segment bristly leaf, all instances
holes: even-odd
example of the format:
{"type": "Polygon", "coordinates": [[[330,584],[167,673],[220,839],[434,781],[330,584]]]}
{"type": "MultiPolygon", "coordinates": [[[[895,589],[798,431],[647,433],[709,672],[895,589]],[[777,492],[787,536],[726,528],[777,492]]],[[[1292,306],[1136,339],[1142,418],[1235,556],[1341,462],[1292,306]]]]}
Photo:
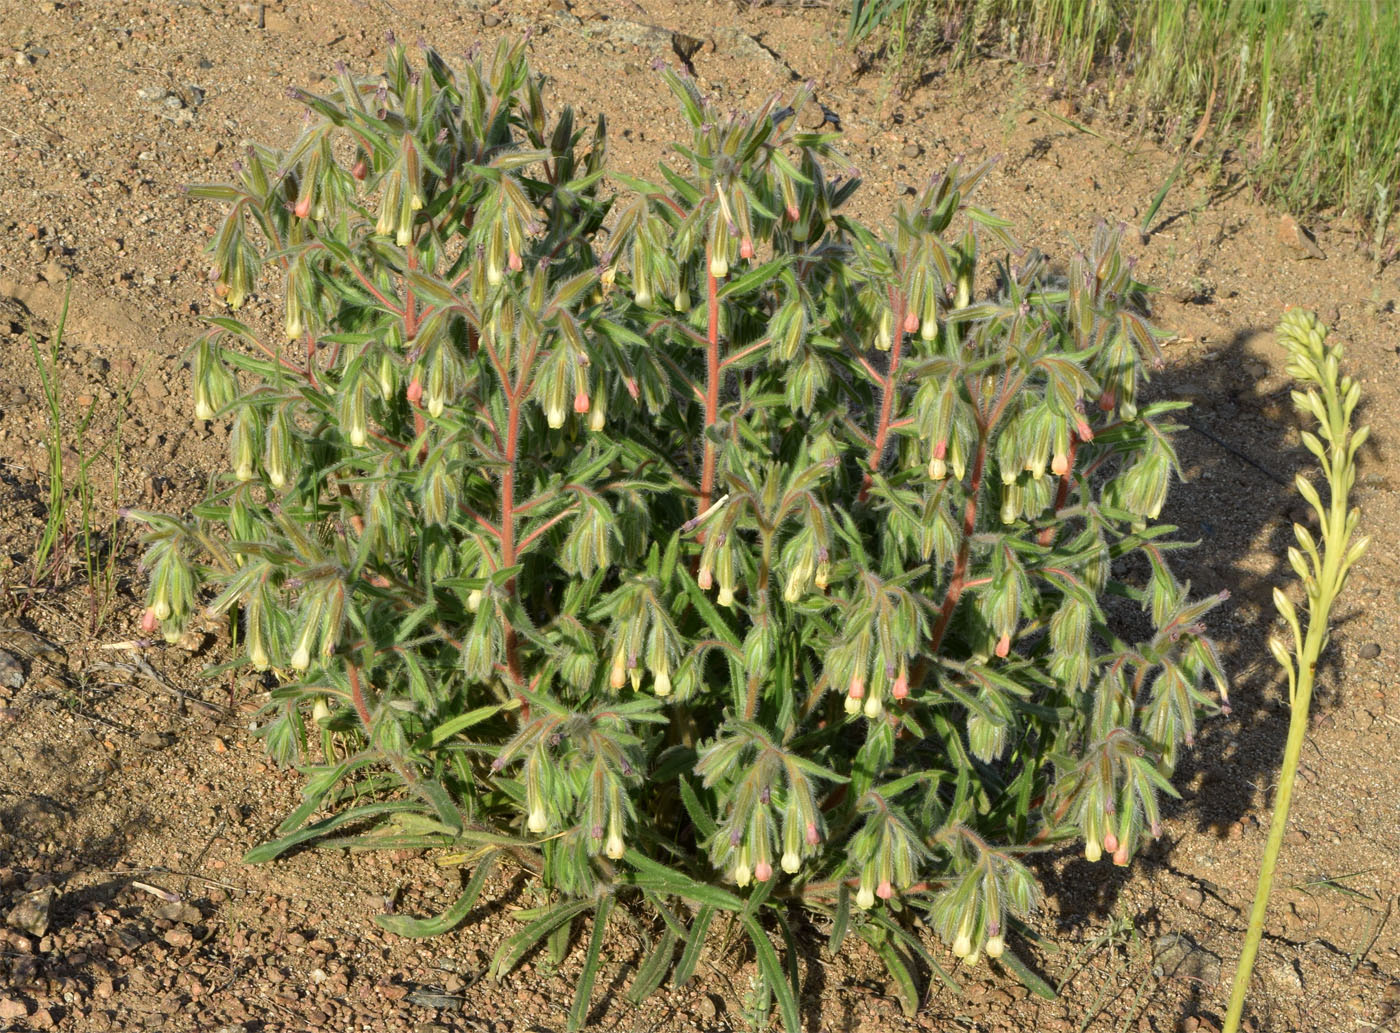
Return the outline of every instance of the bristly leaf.
{"type": "Polygon", "coordinates": [[[678,941],[676,932],[669,925],[663,930],[659,943],[655,944],[648,953],[645,961],[637,973],[627,994],[629,1002],[638,1006],[657,989],[670,971],[675,961],[675,947],[678,941]]]}
{"type": "Polygon", "coordinates": [[[802,1027],[797,1002],[800,988],[786,978],[784,970],[770,941],[756,919],[746,916],[742,920],[754,948],[760,971],[777,1001],[784,1028],[789,1033],[801,1033],[802,1027]]]}
{"type": "Polygon", "coordinates": [[[921,1000],[917,984],[909,965],[889,938],[873,926],[863,926],[859,929],[863,939],[867,941],[881,958],[895,983],[904,1015],[911,1017],[917,1013],[921,1000]]]}
{"type": "Polygon", "coordinates": [[[479,897],[490,874],[494,868],[497,854],[494,850],[479,861],[467,885],[453,906],[438,916],[428,919],[418,919],[410,916],[393,914],[375,916],[376,923],[389,932],[408,938],[424,938],[438,936],[450,931],[463,921],[479,897]]]}
{"type": "Polygon", "coordinates": [[[492,976],[498,980],[504,978],[524,957],[541,940],[570,923],[578,916],[594,908],[596,902],[586,899],[562,902],[549,908],[540,916],[529,922],[525,928],[507,937],[498,949],[491,966],[492,976]]]}
{"type": "Polygon", "coordinates": [[[1013,973],[1027,990],[1046,1000],[1057,1000],[1057,994],[1047,982],[1028,967],[1013,950],[1007,948],[998,960],[1013,973]]]}
{"type": "Polygon", "coordinates": [[[692,978],[701,953],[710,924],[716,909],[709,905],[701,905],[692,921],[691,930],[684,949],[674,971],[674,984],[678,987],[685,986],[692,978]]]}
{"type": "Polygon", "coordinates": [[[594,984],[601,961],[601,952],[606,932],[608,919],[615,904],[614,897],[606,896],[599,900],[594,916],[591,936],[582,971],[580,975],[568,1021],[568,1033],[574,1033],[585,1028],[594,984]]]}

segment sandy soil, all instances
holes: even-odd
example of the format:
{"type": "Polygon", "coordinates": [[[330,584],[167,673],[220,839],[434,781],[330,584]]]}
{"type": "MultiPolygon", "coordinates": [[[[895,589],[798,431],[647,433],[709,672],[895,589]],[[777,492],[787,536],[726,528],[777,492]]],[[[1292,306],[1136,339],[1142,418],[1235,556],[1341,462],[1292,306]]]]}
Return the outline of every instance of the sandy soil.
{"type": "MultiPolygon", "coordinates": [[[[810,77],[867,178],[861,213],[872,217],[954,155],[1003,156],[979,199],[1013,219],[1024,241],[1060,257],[1101,218],[1138,223],[1174,160],[1102,110],[1100,95],[1058,96],[1043,71],[993,63],[954,83],[937,75],[906,97],[836,47],[842,23],[825,9],[635,0],[325,0],[259,4],[217,0],[69,0],[0,4],[0,651],[0,780],[0,998],[0,1030],[562,1030],[575,963],[533,959],[500,985],[482,975],[526,895],[504,880],[462,930],[429,943],[393,940],[371,923],[386,908],[425,913],[453,898],[460,875],[421,856],[301,854],[259,869],[239,862],[298,800],[298,775],[270,769],[246,729],[265,685],[197,677],[224,647],[215,628],[169,648],[110,648],[138,637],[139,594],[132,531],[105,532],[117,506],[188,506],[223,459],[224,430],[195,423],[180,353],[217,302],[202,271],[214,209],[181,196],[181,184],[224,178],[245,139],[288,140],[300,116],[285,88],[312,86],[341,58],[360,71],[377,70],[386,27],[452,54],[531,28],[534,66],[550,77],[549,96],[609,116],[619,168],[650,170],[681,122],[649,62],[675,59],[672,29],[704,41],[692,61],[703,88],[738,107],[810,77]],[[57,575],[31,586],[31,563],[47,512],[46,407],[28,335],[46,349],[70,289],[71,301],[58,370],[69,478],[91,452],[100,555],[115,557],[112,593],[90,593],[81,541],[59,543],[57,575]],[[11,912],[39,891],[50,912],[42,932],[11,912]]],[[[961,996],[934,982],[917,1017],[902,1017],[877,960],[860,947],[827,957],[817,930],[803,942],[804,1017],[811,1030],[1209,1030],[1222,1014],[1252,888],[1288,716],[1282,685],[1264,648],[1291,520],[1305,512],[1287,484],[1311,459],[1300,445],[1273,327],[1286,303],[1315,307],[1346,344],[1374,431],[1356,496],[1375,542],[1340,608],[1253,994],[1254,1029],[1376,1032],[1400,1025],[1399,702],[1396,698],[1400,515],[1387,457],[1400,422],[1394,373],[1400,348],[1396,269],[1373,270],[1364,239],[1343,217],[1312,222],[1323,259],[1280,236],[1281,213],[1256,204],[1230,166],[1187,170],[1138,250],[1140,277],[1157,287],[1155,319],[1178,334],[1153,390],[1195,402],[1179,444],[1187,472],[1168,514],[1201,547],[1180,561],[1197,590],[1233,593],[1215,626],[1234,679],[1234,715],[1213,721],[1177,779],[1183,793],[1163,842],[1126,873],[1064,854],[1041,859],[1050,895],[1032,941],[1016,947],[1061,994],[1042,1001],[1000,969],[961,973],[961,996]]],[[[743,1029],[751,959],[717,934],[693,983],[630,1008],[623,994],[654,933],[640,921],[611,940],[591,1022],[607,1030],[743,1029]]],[[[251,305],[264,318],[277,307],[271,295],[251,305]]]]}

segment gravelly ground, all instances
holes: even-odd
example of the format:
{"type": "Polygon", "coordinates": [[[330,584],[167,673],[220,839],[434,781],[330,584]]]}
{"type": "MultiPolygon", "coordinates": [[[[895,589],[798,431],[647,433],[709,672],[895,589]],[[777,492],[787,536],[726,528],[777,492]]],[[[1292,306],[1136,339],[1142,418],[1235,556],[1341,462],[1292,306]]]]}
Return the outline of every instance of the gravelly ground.
{"type": "MultiPolygon", "coordinates": [[[[1061,98],[1040,73],[994,64],[955,84],[938,77],[904,98],[835,47],[841,28],[825,10],[626,0],[473,3],[337,0],[273,3],[72,1],[5,5],[0,17],[0,573],[0,647],[19,662],[16,688],[0,673],[0,917],[0,1029],[562,1030],[575,962],[556,972],[536,958],[500,984],[481,976],[525,894],[505,877],[462,930],[427,944],[392,939],[371,923],[384,908],[427,912],[453,899],[460,875],[421,856],[299,855],[262,869],[238,861],[298,800],[297,776],[269,769],[245,729],[263,686],[196,677],[223,646],[216,628],[169,649],[106,649],[135,636],[134,551],[122,531],[113,606],[95,621],[77,568],[50,590],[28,591],[24,573],[45,516],[44,408],[26,334],[52,334],[68,287],[73,292],[59,377],[71,414],[93,405],[92,444],[122,428],[120,487],[98,484],[99,516],[119,505],[188,505],[222,459],[223,429],[195,427],[179,353],[216,303],[201,272],[213,210],[182,197],[181,184],[223,177],[244,139],[287,139],[298,116],[284,88],[315,83],[339,58],[362,70],[376,69],[386,26],[452,53],[528,29],[551,95],[608,115],[620,169],[650,169],[680,123],[648,63],[672,59],[671,29],[705,41],[692,60],[702,86],[739,107],[810,76],[868,179],[861,213],[871,215],[955,154],[1003,156],[981,198],[1014,221],[1026,242],[1063,256],[1067,236],[1086,238],[1099,217],[1137,222],[1173,160],[1108,118],[1101,93],[1061,98]],[[45,930],[12,911],[46,888],[54,887],[45,930]],[[1063,118],[1094,126],[1104,140],[1074,130],[1063,118]]],[[[1180,443],[1188,481],[1173,494],[1172,518],[1202,543],[1183,570],[1200,591],[1229,588],[1234,598],[1219,627],[1236,681],[1234,717],[1214,722],[1178,780],[1184,793],[1163,845],[1127,874],[1064,856],[1044,859],[1051,898],[1026,955],[1063,994],[1046,1003],[986,966],[964,977],[963,997],[935,986],[917,1018],[903,1018],[874,958],[855,948],[831,959],[807,936],[805,1022],[826,1030],[1173,1030],[1219,1021],[1242,928],[1288,714],[1263,647],[1289,521],[1302,512],[1284,484],[1305,466],[1271,329],[1286,302],[1315,307],[1347,342],[1376,434],[1357,495],[1376,543],[1353,582],[1329,658],[1253,999],[1256,1029],[1376,1031],[1394,1028],[1400,1007],[1400,944],[1392,916],[1400,841],[1396,713],[1397,508],[1386,457],[1396,428],[1396,269],[1374,275],[1361,236],[1341,216],[1315,224],[1325,260],[1310,260],[1279,236],[1280,215],[1203,169],[1176,185],[1141,251],[1140,276],[1159,287],[1156,320],[1179,333],[1157,389],[1197,403],[1180,443]]],[[[600,1028],[672,1031],[742,1027],[748,961],[717,936],[694,983],[631,1009],[622,992],[656,932],[640,921],[613,936],[592,1019],[600,1028]]]]}

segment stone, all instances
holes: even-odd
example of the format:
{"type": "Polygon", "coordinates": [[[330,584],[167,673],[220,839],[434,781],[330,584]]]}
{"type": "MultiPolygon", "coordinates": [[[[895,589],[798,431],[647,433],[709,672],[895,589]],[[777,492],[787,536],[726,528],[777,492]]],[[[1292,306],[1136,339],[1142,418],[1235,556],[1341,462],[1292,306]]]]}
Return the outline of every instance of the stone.
{"type": "Polygon", "coordinates": [[[798,113],[797,119],[799,127],[807,131],[816,131],[828,122],[828,113],[822,104],[813,97],[802,108],[798,113]]]}
{"type": "Polygon", "coordinates": [[[23,669],[18,659],[7,652],[0,650],[0,687],[17,689],[23,686],[25,682],[25,677],[23,669]]]}
{"type": "Polygon", "coordinates": [[[21,1001],[15,998],[5,996],[0,998],[0,1020],[12,1021],[18,1019],[28,1018],[28,1010],[26,1005],[21,1001]]]}
{"type": "Polygon", "coordinates": [[[1199,909],[1204,903],[1205,897],[1201,890],[1193,885],[1184,888],[1177,894],[1176,899],[1182,906],[1190,910],[1199,909]]]}
{"type": "MultiPolygon", "coordinates": [[[[414,991],[406,995],[406,1002],[420,1007],[453,1012],[461,1011],[464,1001],[459,997],[420,991],[414,991]]],[[[381,995],[387,989],[401,989],[397,987],[380,987],[381,995]]]]}
{"type": "Polygon", "coordinates": [[[203,917],[198,908],[190,904],[182,902],[171,902],[162,904],[156,908],[156,913],[159,918],[171,922],[185,924],[192,926],[200,923],[203,917]]]}
{"type": "Polygon", "coordinates": [[[1153,944],[1153,973],[1161,978],[1185,980],[1205,988],[1215,988],[1219,982],[1222,962],[1218,956],[1196,944],[1189,936],[1172,933],[1157,938],[1153,944]]]}
{"type": "Polygon", "coordinates": [[[1373,642],[1362,644],[1358,652],[1360,657],[1364,659],[1377,659],[1381,654],[1381,647],[1379,643],[1373,642]]]}
{"type": "Polygon", "coordinates": [[[6,923],[12,928],[36,937],[42,937],[48,932],[52,904],[57,895],[57,887],[48,886],[25,895],[6,917],[6,923]]]}
{"type": "Polygon", "coordinates": [[[1327,257],[1317,243],[1313,234],[1290,215],[1285,214],[1279,219],[1277,238],[1286,246],[1302,253],[1300,257],[1323,260],[1327,257]]]}

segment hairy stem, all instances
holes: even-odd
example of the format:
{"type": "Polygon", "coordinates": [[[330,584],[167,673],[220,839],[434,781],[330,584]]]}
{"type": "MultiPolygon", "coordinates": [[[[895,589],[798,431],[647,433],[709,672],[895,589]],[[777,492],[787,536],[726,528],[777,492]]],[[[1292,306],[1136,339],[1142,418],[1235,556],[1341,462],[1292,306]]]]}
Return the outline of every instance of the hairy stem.
{"type": "Polygon", "coordinates": [[[347,660],[346,664],[348,677],[350,682],[352,702],[363,727],[367,739],[371,738],[372,726],[372,719],[366,703],[358,666],[347,660]]]}
{"type": "Polygon", "coordinates": [[[707,303],[707,319],[706,386],[704,404],[704,423],[705,429],[702,473],[697,513],[704,513],[711,504],[716,472],[717,446],[708,432],[718,421],[720,383],[722,375],[719,345],[719,326],[718,283],[714,275],[708,271],[711,246],[707,246],[706,257],[707,303]]]}
{"type": "Polygon", "coordinates": [[[874,473],[879,467],[884,455],[889,433],[895,395],[898,387],[898,374],[905,334],[903,326],[906,315],[906,299],[892,287],[888,291],[890,304],[894,314],[888,368],[883,378],[881,406],[878,421],[868,462],[869,468],[864,477],[861,492],[861,499],[867,498],[874,473]]]}
{"type": "MultiPolygon", "coordinates": [[[[517,385],[517,389],[509,391],[507,424],[506,461],[501,478],[501,522],[500,533],[502,564],[508,568],[515,565],[517,557],[515,499],[515,485],[518,450],[521,399],[524,385],[517,385]]],[[[520,664],[518,636],[508,620],[503,619],[506,657],[510,675],[515,684],[520,685],[524,682],[520,664]]],[[[506,593],[514,598],[516,590],[515,578],[511,577],[505,584],[506,593]]]]}
{"type": "MultiPolygon", "coordinates": [[[[1053,506],[1053,512],[1057,517],[1066,504],[1074,477],[1074,467],[1079,439],[1071,434],[1067,455],[1068,467],[1060,477],[1053,506]]],[[[1050,546],[1053,542],[1057,524],[1052,523],[1040,532],[1037,543],[1043,546],[1050,546]]]]}
{"type": "Polygon", "coordinates": [[[987,449],[987,432],[985,426],[979,426],[979,433],[963,520],[962,539],[954,567],[937,620],[931,633],[928,651],[932,655],[938,652],[952,616],[965,585],[972,538],[975,532],[979,497],[984,475],[987,449]]]}

